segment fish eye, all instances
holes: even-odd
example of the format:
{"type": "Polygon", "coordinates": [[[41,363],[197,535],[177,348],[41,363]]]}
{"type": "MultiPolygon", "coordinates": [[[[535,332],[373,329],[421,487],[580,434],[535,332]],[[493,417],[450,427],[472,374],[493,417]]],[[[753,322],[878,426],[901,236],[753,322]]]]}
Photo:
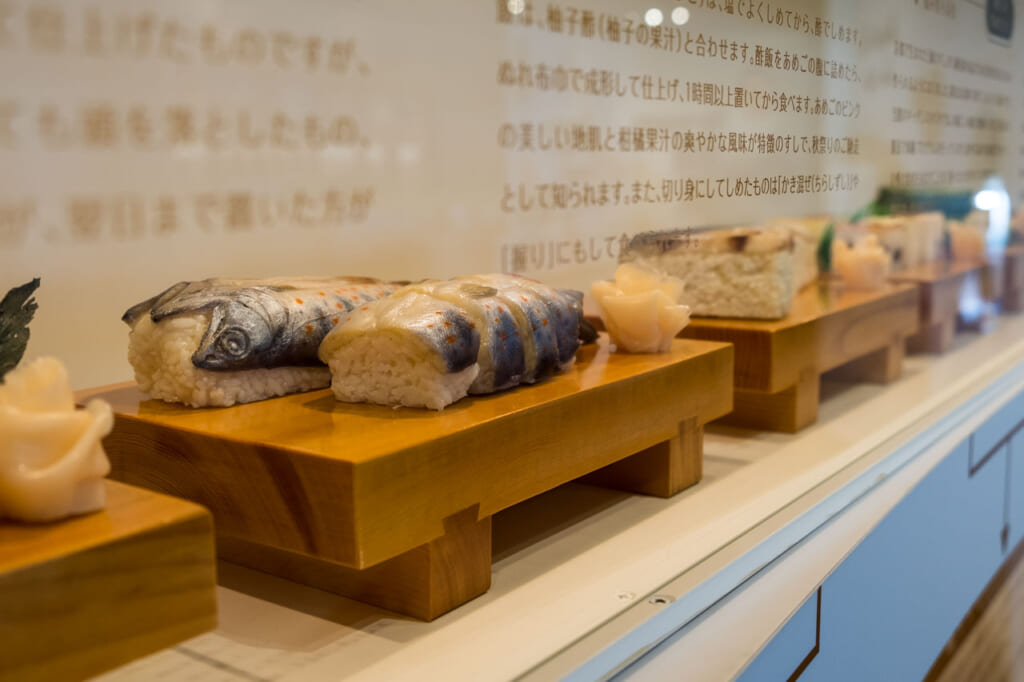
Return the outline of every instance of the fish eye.
{"type": "Polygon", "coordinates": [[[250,345],[248,336],[243,330],[236,328],[229,328],[220,335],[216,343],[217,349],[226,355],[233,358],[238,358],[244,356],[249,350],[250,345]]]}

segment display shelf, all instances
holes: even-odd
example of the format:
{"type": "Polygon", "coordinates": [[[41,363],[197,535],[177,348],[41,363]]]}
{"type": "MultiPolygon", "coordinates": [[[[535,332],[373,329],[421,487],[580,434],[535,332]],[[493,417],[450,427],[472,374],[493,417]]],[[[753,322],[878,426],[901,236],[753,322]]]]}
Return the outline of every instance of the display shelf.
{"type": "Polygon", "coordinates": [[[682,332],[685,337],[734,343],[736,349],[735,382],[735,409],[723,421],[729,424],[776,431],[795,432],[813,423],[818,415],[820,375],[841,366],[851,380],[886,383],[898,378],[902,370],[905,340],[917,331],[917,292],[913,285],[891,285],[879,291],[846,291],[839,283],[824,281],[806,288],[795,297],[789,314],[781,320],[758,320],[719,318],[694,318],[682,332]]]}
{"type": "Polygon", "coordinates": [[[215,564],[211,515],[196,504],[107,480],[107,505],[100,511],[46,524],[26,524],[0,519],[0,680],[83,679],[212,629],[216,625],[215,564]]]}
{"type": "Polygon", "coordinates": [[[947,262],[936,262],[899,271],[889,276],[892,282],[916,284],[919,291],[919,311],[920,319],[918,332],[907,340],[907,351],[911,353],[944,353],[952,347],[956,333],[961,291],[966,277],[970,275],[976,276],[985,266],[979,263],[947,262]]]}
{"type": "Polygon", "coordinates": [[[845,384],[825,375],[818,423],[794,435],[711,427],[705,438],[705,479],[671,499],[637,496],[572,482],[494,516],[494,579],[490,592],[435,622],[424,623],[228,563],[221,563],[220,629],[103,677],[109,681],[159,677],[166,680],[214,679],[227,673],[270,680],[403,679],[507,679],[523,676],[550,679],[569,674],[595,678],[617,669],[705,611],[763,567],[885,481],[997,395],[1024,385],[1024,319],[1005,317],[989,335],[961,334],[949,354],[907,358],[904,376],[889,385],[845,384]]]}
{"type": "Polygon", "coordinates": [[[491,516],[585,474],[593,484],[667,497],[701,480],[703,426],[732,408],[733,351],[729,345],[676,339],[669,353],[649,355],[612,354],[605,335],[596,344],[583,346],[572,369],[535,385],[490,396],[470,397],[440,412],[340,403],[328,389],[227,408],[193,409],[147,399],[132,385],[89,391],[79,399],[99,397],[112,404],[117,418],[113,432],[105,441],[115,478],[195,500],[209,507],[215,516],[220,557],[429,621],[488,590],[491,580],[491,516]]]}

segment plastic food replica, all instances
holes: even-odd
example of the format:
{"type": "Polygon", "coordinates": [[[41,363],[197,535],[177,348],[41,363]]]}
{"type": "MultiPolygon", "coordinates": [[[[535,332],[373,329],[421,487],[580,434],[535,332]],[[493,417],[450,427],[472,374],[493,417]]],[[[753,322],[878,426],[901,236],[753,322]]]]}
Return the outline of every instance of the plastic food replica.
{"type": "Polygon", "coordinates": [[[848,288],[862,290],[877,290],[885,287],[891,264],[891,258],[888,252],[883,248],[874,234],[868,234],[852,245],[841,239],[834,240],[832,254],[832,264],[834,270],[848,288]]]}
{"type": "Polygon", "coordinates": [[[662,274],[654,270],[635,263],[625,263],[618,267],[613,281],[597,281],[592,286],[592,293],[600,309],[602,319],[617,350],[638,353],[667,352],[671,346],[672,339],[685,327],[689,320],[690,311],[688,307],[679,303],[683,295],[684,285],[680,279],[662,274]]]}
{"type": "Polygon", "coordinates": [[[900,270],[939,260],[943,257],[943,245],[945,225],[944,214],[936,212],[891,216],[873,216],[863,219],[859,224],[867,233],[875,235],[879,243],[891,256],[893,270],[900,270]]]}
{"type": "Polygon", "coordinates": [[[109,473],[109,463],[100,442],[113,428],[112,408],[103,401],[93,400],[83,409],[76,409],[65,368],[61,362],[53,358],[41,358],[8,373],[0,387],[0,516],[25,521],[49,521],[102,508],[105,504],[105,487],[102,479],[109,473]]]}
{"type": "Polygon", "coordinates": [[[766,223],[764,227],[788,230],[794,237],[794,289],[798,291],[817,280],[821,269],[820,251],[824,242],[826,248],[830,248],[832,239],[829,228],[834,223],[830,215],[806,218],[784,218],[772,220],[766,223]]]}
{"type": "Polygon", "coordinates": [[[129,359],[141,390],[158,399],[194,406],[225,406],[329,386],[330,372],[317,361],[317,349],[327,333],[351,311],[393,293],[400,285],[362,277],[340,277],[332,278],[279,278],[260,280],[211,279],[178,283],[161,293],[130,308],[122,318],[131,328],[129,339],[129,359]]]}
{"type": "Polygon", "coordinates": [[[798,286],[795,270],[797,243],[792,230],[786,228],[752,227],[685,234],[678,232],[641,234],[634,237],[620,258],[620,262],[635,262],[683,280],[684,288],[682,301],[696,316],[778,319],[787,315],[798,286]]]}
{"type": "Polygon", "coordinates": [[[987,257],[986,232],[988,226],[969,221],[949,221],[948,228],[952,257],[956,262],[977,263],[984,262],[987,257]]]}
{"type": "Polygon", "coordinates": [[[572,365],[582,337],[591,336],[582,314],[582,292],[555,289],[529,279],[508,275],[480,275],[408,285],[389,297],[355,310],[325,338],[318,354],[330,367],[333,391],[338,400],[441,409],[471,393],[479,395],[533,382],[572,365]]]}

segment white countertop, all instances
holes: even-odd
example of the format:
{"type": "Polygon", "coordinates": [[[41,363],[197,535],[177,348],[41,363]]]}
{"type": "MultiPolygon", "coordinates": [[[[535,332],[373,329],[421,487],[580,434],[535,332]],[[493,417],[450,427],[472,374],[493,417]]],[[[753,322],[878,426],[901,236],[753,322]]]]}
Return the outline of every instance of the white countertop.
{"type": "MultiPolygon", "coordinates": [[[[582,679],[601,676],[618,669],[694,619],[761,569],[897,472],[970,415],[1013,387],[1024,385],[1024,317],[1000,319],[988,335],[962,334],[954,350],[941,357],[908,357],[903,378],[889,386],[846,385],[824,380],[819,422],[794,436],[710,427],[705,440],[705,480],[667,501],[571,483],[495,516],[493,584],[488,593],[431,623],[422,623],[334,595],[224,563],[220,564],[219,629],[105,675],[101,680],[165,679],[169,680],[506,679],[525,676],[547,679],[574,673],[582,679]]],[[[751,638],[747,649],[761,645],[751,638]]]]}

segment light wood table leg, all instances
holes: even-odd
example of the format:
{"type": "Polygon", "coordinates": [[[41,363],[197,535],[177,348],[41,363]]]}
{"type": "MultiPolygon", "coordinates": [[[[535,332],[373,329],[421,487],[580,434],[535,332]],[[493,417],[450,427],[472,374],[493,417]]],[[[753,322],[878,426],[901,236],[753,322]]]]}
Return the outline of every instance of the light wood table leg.
{"type": "Polygon", "coordinates": [[[1002,311],[1009,313],[1019,313],[1024,311],[1024,245],[1015,245],[1007,248],[1003,271],[1004,281],[1002,304],[1002,311]]]}
{"type": "Polygon", "coordinates": [[[916,334],[908,338],[906,347],[908,353],[922,353],[939,354],[944,353],[952,347],[954,341],[956,325],[956,320],[955,316],[924,328],[916,334]]]}
{"type": "Polygon", "coordinates": [[[800,372],[798,383],[781,391],[774,393],[736,389],[734,396],[734,411],[720,420],[721,423],[749,428],[794,433],[816,421],[817,417],[820,388],[820,375],[812,368],[806,368],[800,372]]]}
{"type": "Polygon", "coordinates": [[[593,485],[660,497],[667,498],[699,482],[702,476],[703,460],[703,427],[695,417],[681,422],[678,435],[624,459],[602,468],[582,478],[582,482],[593,485]]]}
{"type": "Polygon", "coordinates": [[[1019,313],[1024,311],[1024,291],[1016,288],[1006,288],[1002,301],[1002,311],[1008,313],[1019,313]]]}
{"type": "Polygon", "coordinates": [[[218,538],[218,551],[223,559],[423,620],[429,621],[488,591],[491,580],[491,518],[477,519],[478,507],[474,506],[444,520],[445,533],[441,537],[374,566],[359,570],[308,556],[228,538],[218,538]]]}
{"type": "Polygon", "coordinates": [[[847,381],[886,384],[896,380],[901,376],[906,344],[904,337],[896,336],[887,346],[852,361],[834,370],[832,375],[841,380],[847,381]]]}

